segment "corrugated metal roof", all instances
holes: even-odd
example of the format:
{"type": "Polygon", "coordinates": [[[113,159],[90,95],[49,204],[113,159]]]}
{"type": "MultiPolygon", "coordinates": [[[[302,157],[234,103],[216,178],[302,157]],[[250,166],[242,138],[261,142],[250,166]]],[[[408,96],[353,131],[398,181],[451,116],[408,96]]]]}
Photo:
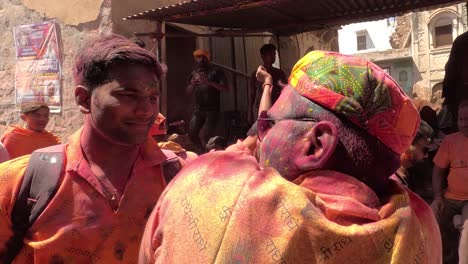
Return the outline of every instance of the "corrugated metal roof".
{"type": "Polygon", "coordinates": [[[191,0],[172,5],[149,10],[129,16],[123,19],[142,19],[173,22],[207,26],[225,28],[241,29],[251,31],[268,31],[282,35],[286,35],[356,22],[383,18],[400,14],[404,12],[419,10],[462,1],[444,0],[191,0]]]}

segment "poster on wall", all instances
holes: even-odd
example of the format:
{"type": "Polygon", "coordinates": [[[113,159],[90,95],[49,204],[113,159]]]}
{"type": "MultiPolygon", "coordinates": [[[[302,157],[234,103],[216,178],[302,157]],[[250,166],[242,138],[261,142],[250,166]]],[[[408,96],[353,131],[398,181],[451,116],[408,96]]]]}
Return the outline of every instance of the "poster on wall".
{"type": "Polygon", "coordinates": [[[16,51],[15,92],[16,90],[16,104],[17,108],[24,102],[38,101],[47,103],[53,113],[57,113],[61,111],[62,63],[61,42],[59,25],[54,21],[48,21],[40,24],[26,25],[13,28],[16,51]]]}

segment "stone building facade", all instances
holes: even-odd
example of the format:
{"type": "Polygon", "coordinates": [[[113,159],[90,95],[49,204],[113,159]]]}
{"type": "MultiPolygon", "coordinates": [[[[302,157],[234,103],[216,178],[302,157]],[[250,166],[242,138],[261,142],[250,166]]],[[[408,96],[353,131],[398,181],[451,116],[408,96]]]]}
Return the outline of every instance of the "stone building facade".
{"type": "Polygon", "coordinates": [[[411,44],[411,49],[415,66],[414,77],[415,81],[413,91],[420,97],[435,102],[440,94],[445,73],[445,65],[449,56],[453,40],[468,29],[467,21],[466,4],[463,3],[421,12],[412,13],[409,17],[411,26],[411,31],[408,37],[411,44]]]}
{"type": "MultiPolygon", "coordinates": [[[[349,53],[369,59],[390,73],[393,77],[409,95],[416,95],[420,98],[432,101],[437,109],[441,103],[440,99],[442,84],[445,73],[445,65],[449,56],[453,40],[468,29],[467,20],[466,3],[459,3],[423,11],[407,13],[398,17],[387,19],[385,23],[381,23],[385,20],[363,23],[368,25],[364,28],[357,28],[355,23],[352,28],[354,36],[353,40],[349,39],[349,33],[347,39],[342,39],[340,29],[340,52],[345,44],[350,41],[359,42],[359,34],[366,31],[370,28],[380,28],[380,33],[389,32],[386,36],[378,35],[389,41],[390,45],[387,49],[376,47],[372,49],[357,50],[356,47],[349,53]]],[[[376,34],[372,34],[369,38],[375,38],[376,34]]],[[[347,31],[348,26],[342,28],[347,31]]]]}

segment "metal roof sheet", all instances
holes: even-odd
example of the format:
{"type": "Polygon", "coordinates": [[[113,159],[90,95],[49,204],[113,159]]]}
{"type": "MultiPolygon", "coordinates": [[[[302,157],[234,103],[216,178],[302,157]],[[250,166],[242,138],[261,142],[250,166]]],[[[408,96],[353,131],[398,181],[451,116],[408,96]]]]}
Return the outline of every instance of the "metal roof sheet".
{"type": "Polygon", "coordinates": [[[306,31],[320,29],[352,23],[384,18],[400,14],[404,12],[419,10],[463,1],[443,0],[191,0],[172,5],[156,8],[128,16],[123,19],[141,19],[172,22],[205,26],[246,30],[253,32],[268,31],[282,35],[288,35],[306,31]]]}

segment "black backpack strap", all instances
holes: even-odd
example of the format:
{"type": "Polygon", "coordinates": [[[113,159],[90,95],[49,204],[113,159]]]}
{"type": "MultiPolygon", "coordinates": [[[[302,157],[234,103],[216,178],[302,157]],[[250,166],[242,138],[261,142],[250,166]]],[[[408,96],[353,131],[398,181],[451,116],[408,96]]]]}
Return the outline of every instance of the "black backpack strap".
{"type": "Polygon", "coordinates": [[[27,166],[25,173],[11,216],[13,234],[7,242],[5,253],[2,259],[2,263],[11,263],[19,253],[24,245],[23,240],[29,229],[49,203],[57,191],[65,161],[65,145],[58,145],[37,150],[32,153],[27,166]]]}
{"type": "Polygon", "coordinates": [[[169,150],[161,149],[166,156],[168,158],[162,164],[163,175],[166,181],[166,183],[169,183],[177,174],[180,170],[181,170],[182,166],[179,160],[179,158],[174,152],[169,150]]]}

